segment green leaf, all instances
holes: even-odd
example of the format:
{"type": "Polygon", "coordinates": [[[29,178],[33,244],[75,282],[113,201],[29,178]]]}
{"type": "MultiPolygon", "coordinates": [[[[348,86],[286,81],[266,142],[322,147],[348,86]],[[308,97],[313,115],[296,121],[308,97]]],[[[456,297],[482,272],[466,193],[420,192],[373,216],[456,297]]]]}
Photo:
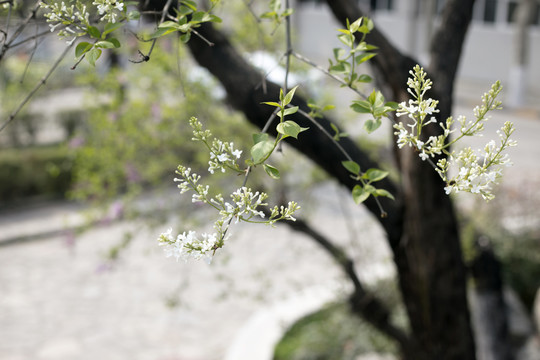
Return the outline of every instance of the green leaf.
{"type": "Polygon", "coordinates": [[[87,42],[81,42],[76,46],[75,53],[76,58],[79,58],[93,47],[93,45],[87,42]]]}
{"type": "Polygon", "coordinates": [[[344,48],[334,48],[333,50],[334,58],[339,61],[342,57],[344,57],[346,53],[344,48]]]}
{"type": "Polygon", "coordinates": [[[339,63],[338,63],[329,67],[329,71],[331,72],[342,73],[347,72],[346,64],[342,62],[341,62],[339,63]]]}
{"type": "Polygon", "coordinates": [[[342,34],[340,35],[338,35],[338,39],[344,44],[350,48],[354,47],[353,46],[353,40],[350,35],[342,34]]]}
{"type": "Polygon", "coordinates": [[[389,172],[374,168],[372,168],[368,170],[367,171],[362,177],[367,179],[371,182],[374,182],[379,181],[383,179],[388,176],[388,173],[389,172]]]}
{"type": "Polygon", "coordinates": [[[176,29],[172,28],[160,28],[156,30],[150,37],[152,39],[158,38],[177,31],[176,29]]]}
{"type": "Polygon", "coordinates": [[[353,111],[360,113],[371,113],[371,105],[368,101],[362,100],[356,100],[358,101],[353,101],[353,102],[350,106],[353,111]]]}
{"type": "Polygon", "coordinates": [[[298,86],[295,86],[286,94],[282,102],[283,107],[284,106],[290,104],[294,96],[294,94],[298,86]]]}
{"type": "Polygon", "coordinates": [[[87,33],[92,37],[98,39],[101,37],[101,33],[100,33],[99,29],[93,26],[88,26],[87,29],[87,33]]]}
{"type": "Polygon", "coordinates": [[[252,135],[254,145],[260,142],[265,141],[269,139],[269,135],[266,133],[257,133],[252,135]]]}
{"type": "Polygon", "coordinates": [[[348,160],[346,161],[342,161],[342,165],[350,172],[355,175],[357,175],[360,173],[361,169],[359,164],[353,161],[348,160]]]}
{"type": "Polygon", "coordinates": [[[357,31],[360,26],[362,22],[362,18],[360,18],[358,19],[350,25],[350,31],[353,33],[357,31]]]}
{"type": "Polygon", "coordinates": [[[364,129],[365,129],[367,133],[371,133],[378,129],[381,126],[382,122],[380,118],[376,118],[378,119],[367,119],[364,125],[364,129]]]}
{"type": "Polygon", "coordinates": [[[210,14],[210,19],[211,17],[210,21],[216,23],[221,23],[222,21],[223,20],[219,17],[213,14],[210,14]]]}
{"type": "Polygon", "coordinates": [[[274,167],[268,164],[264,164],[263,167],[267,174],[274,179],[278,179],[280,178],[280,174],[277,168],[274,167]]]}
{"type": "Polygon", "coordinates": [[[355,59],[357,65],[361,64],[369,60],[375,56],[376,56],[376,53],[363,53],[365,54],[358,55],[355,59]]]}
{"type": "Polygon", "coordinates": [[[96,49],[97,48],[107,48],[105,49],[112,48],[116,48],[115,44],[109,41],[100,41],[95,44],[96,49]]]}
{"type": "Polygon", "coordinates": [[[271,154],[274,148],[274,142],[270,140],[265,140],[263,141],[257,142],[250,150],[251,155],[255,164],[261,163],[263,161],[271,154]]]}
{"type": "Polygon", "coordinates": [[[127,15],[127,19],[131,21],[132,20],[138,20],[140,19],[140,15],[139,11],[133,10],[134,11],[130,11],[127,15]]]}
{"type": "Polygon", "coordinates": [[[297,106],[293,106],[295,107],[289,107],[284,110],[283,115],[284,116],[285,116],[296,113],[297,112],[299,107],[297,106]]]}
{"type": "Polygon", "coordinates": [[[373,194],[373,195],[378,196],[387,197],[393,200],[395,200],[394,196],[388,191],[384,189],[376,189],[373,194]]]}
{"type": "Polygon", "coordinates": [[[282,17],[286,17],[292,15],[294,13],[294,9],[290,8],[286,9],[281,15],[282,17]]]}
{"type": "Polygon", "coordinates": [[[177,22],[171,21],[166,21],[160,24],[159,23],[158,29],[173,29],[177,30],[180,26],[177,22]]]}
{"type": "Polygon", "coordinates": [[[117,48],[121,47],[121,44],[119,40],[115,38],[110,38],[107,40],[113,44],[115,48],[117,48]]]}
{"type": "Polygon", "coordinates": [[[299,126],[296,122],[289,120],[278,124],[276,128],[278,132],[286,137],[289,136],[294,138],[297,139],[299,133],[308,129],[309,128],[303,128],[299,126]]]}
{"type": "Polygon", "coordinates": [[[369,75],[365,74],[361,74],[358,78],[357,81],[360,82],[365,83],[369,83],[373,80],[372,79],[369,75]]]}
{"type": "Polygon", "coordinates": [[[106,24],[103,32],[101,35],[102,38],[105,38],[106,35],[120,28],[124,25],[124,23],[118,22],[116,23],[108,23],[106,24]]]}
{"type": "Polygon", "coordinates": [[[385,106],[390,108],[395,111],[396,110],[398,109],[399,105],[397,102],[387,102],[386,101],[385,106]]]}
{"type": "Polygon", "coordinates": [[[191,34],[191,32],[186,32],[186,33],[181,35],[180,38],[181,42],[185,44],[186,43],[190,40],[191,34]]]}
{"type": "Polygon", "coordinates": [[[197,9],[197,5],[195,1],[189,0],[185,0],[181,1],[182,4],[188,7],[194,11],[198,10],[197,9]]]}
{"type": "Polygon", "coordinates": [[[367,99],[372,106],[373,108],[382,107],[384,106],[385,101],[384,97],[380,91],[373,90],[372,92],[367,99]]]}
{"type": "Polygon", "coordinates": [[[261,104],[264,104],[272,106],[281,108],[281,105],[279,103],[275,102],[264,102],[261,104]]]}
{"type": "Polygon", "coordinates": [[[360,185],[357,185],[353,188],[352,193],[353,199],[354,201],[357,205],[363,202],[370,197],[370,192],[366,191],[366,189],[360,185]]]}
{"type": "Polygon", "coordinates": [[[334,131],[335,133],[333,137],[334,140],[339,141],[340,136],[340,132],[338,127],[335,124],[331,123],[330,124],[330,125],[334,131]]]}
{"type": "Polygon", "coordinates": [[[185,16],[190,14],[193,13],[194,10],[184,5],[181,5],[176,12],[177,12],[178,17],[185,17],[185,16]]]}
{"type": "Polygon", "coordinates": [[[87,52],[86,58],[89,63],[93,66],[95,66],[95,62],[98,60],[102,53],[102,51],[101,49],[93,48],[87,52]]]}

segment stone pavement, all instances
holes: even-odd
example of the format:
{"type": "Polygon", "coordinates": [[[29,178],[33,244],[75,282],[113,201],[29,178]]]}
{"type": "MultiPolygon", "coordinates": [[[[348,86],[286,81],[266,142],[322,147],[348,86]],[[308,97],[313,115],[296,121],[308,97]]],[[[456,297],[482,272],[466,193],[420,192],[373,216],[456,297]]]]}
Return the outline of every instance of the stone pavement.
{"type": "MultiPolygon", "coordinates": [[[[116,223],[97,227],[75,238],[70,233],[60,234],[38,241],[24,241],[0,248],[0,340],[0,360],[84,359],[185,360],[250,359],[270,359],[268,351],[281,333],[280,314],[293,311],[283,319],[291,321],[308,310],[318,308],[323,300],[346,294],[346,287],[341,291],[341,275],[331,259],[311,241],[283,226],[274,229],[258,226],[242,225],[235,228],[233,238],[210,266],[203,262],[178,262],[165,258],[156,243],[156,234],[166,229],[142,229],[134,223],[116,223]],[[116,262],[107,261],[105,256],[112,246],[121,242],[126,230],[134,232],[133,240],[116,262]],[[275,312],[268,319],[274,327],[263,321],[260,335],[246,337],[246,329],[253,318],[270,309],[275,312]],[[242,339],[249,339],[251,346],[241,347],[242,339]],[[261,357],[253,357],[262,351],[261,357]]],[[[380,232],[361,208],[351,207],[357,229],[362,230],[362,240],[350,247],[360,263],[372,265],[369,275],[364,270],[364,278],[373,278],[378,273],[386,277],[391,270],[391,262],[380,232]]],[[[77,223],[77,216],[71,204],[53,206],[54,212],[44,208],[17,214],[1,214],[0,228],[8,230],[15,226],[27,233],[39,231],[44,224],[61,226],[77,223]]],[[[341,217],[333,186],[321,188],[326,206],[314,218],[313,224],[326,224],[320,230],[345,245],[349,244],[349,235],[341,217]]]]}

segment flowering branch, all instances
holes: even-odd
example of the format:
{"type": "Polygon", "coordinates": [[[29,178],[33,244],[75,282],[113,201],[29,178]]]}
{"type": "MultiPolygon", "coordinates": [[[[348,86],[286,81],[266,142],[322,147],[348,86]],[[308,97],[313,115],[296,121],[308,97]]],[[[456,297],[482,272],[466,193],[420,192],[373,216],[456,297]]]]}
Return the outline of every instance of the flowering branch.
{"type": "Polygon", "coordinates": [[[490,118],[487,114],[491,111],[501,108],[501,102],[496,99],[502,89],[500,82],[495,82],[489,91],[482,98],[482,105],[475,108],[474,113],[475,119],[468,121],[465,116],[458,116],[459,134],[455,139],[450,140],[450,135],[458,130],[453,127],[456,121],[451,117],[438,124],[444,132],[438,136],[431,136],[426,140],[422,138],[423,128],[429,124],[438,122],[433,114],[438,112],[437,106],[438,101],[425,97],[426,92],[430,89],[432,84],[423,69],[417,65],[409,72],[413,77],[408,79],[408,92],[414,97],[407,102],[402,102],[399,106],[396,113],[398,117],[405,115],[411,120],[407,125],[402,122],[393,125],[396,131],[398,147],[410,146],[416,150],[422,160],[429,161],[446,184],[445,190],[447,194],[454,192],[467,192],[479,194],[486,200],[494,199],[491,186],[496,183],[502,175],[502,167],[511,165],[508,155],[503,153],[509,148],[518,144],[509,138],[515,130],[512,122],[506,122],[498,132],[500,140],[500,145],[496,145],[494,140],[489,141],[482,151],[475,151],[468,147],[457,152],[450,151],[450,147],[466,136],[481,136],[484,129],[484,123],[490,118]],[[454,176],[449,175],[451,168],[457,168],[458,174],[454,176]],[[441,154],[447,157],[438,160],[435,165],[431,159],[440,157],[441,154]]]}

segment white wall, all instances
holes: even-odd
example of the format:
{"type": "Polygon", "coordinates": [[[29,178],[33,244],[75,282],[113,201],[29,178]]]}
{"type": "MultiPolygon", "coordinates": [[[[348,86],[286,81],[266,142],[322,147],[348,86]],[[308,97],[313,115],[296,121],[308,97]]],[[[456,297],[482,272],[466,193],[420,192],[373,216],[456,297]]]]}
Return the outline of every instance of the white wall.
{"type": "MultiPolygon", "coordinates": [[[[515,36],[513,26],[508,24],[486,24],[478,22],[472,22],[465,45],[459,70],[459,79],[491,83],[495,80],[500,80],[504,83],[508,83],[513,60],[513,47],[515,36]]],[[[294,20],[294,24],[298,32],[296,47],[300,52],[324,65],[328,64],[328,58],[332,57],[332,48],[340,46],[340,42],[336,39],[337,29],[343,27],[335,21],[325,5],[306,4],[298,7],[294,20]]],[[[395,46],[423,62],[427,62],[428,37],[424,30],[429,28],[422,17],[410,20],[411,11],[409,7],[401,6],[395,12],[387,13],[378,13],[373,18],[380,31],[389,37],[395,46]]],[[[533,93],[540,93],[540,27],[531,27],[530,36],[529,69],[526,77],[528,89],[533,93]]]]}

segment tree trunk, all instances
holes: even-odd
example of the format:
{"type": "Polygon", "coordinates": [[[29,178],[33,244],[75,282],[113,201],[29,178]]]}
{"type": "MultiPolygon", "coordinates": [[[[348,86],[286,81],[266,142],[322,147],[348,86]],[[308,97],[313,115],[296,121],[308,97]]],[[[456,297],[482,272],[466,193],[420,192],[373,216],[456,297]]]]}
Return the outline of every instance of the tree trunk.
{"type": "MultiPolygon", "coordinates": [[[[399,243],[391,242],[403,297],[408,313],[415,346],[406,357],[411,359],[422,360],[427,359],[462,360],[475,359],[475,350],[466,293],[466,273],[463,261],[457,222],[451,200],[444,192],[444,184],[431,166],[421,160],[413,150],[398,151],[402,180],[402,200],[404,205],[403,231],[399,243]]],[[[448,2],[442,16],[440,29],[435,33],[432,44],[431,63],[428,72],[434,83],[432,97],[439,100],[440,118],[444,119],[451,115],[453,86],[465,35],[472,16],[473,1],[457,0],[448,2]]],[[[392,98],[398,101],[406,100],[408,96],[405,87],[407,74],[415,62],[403,55],[376,30],[366,38],[368,42],[379,47],[378,54],[372,63],[391,90],[392,98]]],[[[337,19],[344,24],[347,17],[351,22],[363,15],[353,0],[327,1],[337,19]]],[[[427,130],[433,135],[440,130],[435,126],[427,130]]]]}
{"type": "MultiPolygon", "coordinates": [[[[466,360],[476,358],[466,296],[466,279],[455,214],[450,198],[444,194],[444,185],[434,170],[424,162],[412,151],[402,151],[399,160],[402,173],[402,192],[388,180],[379,185],[398,195],[396,203],[382,199],[388,218],[379,220],[387,232],[398,270],[400,286],[410,320],[412,342],[403,348],[405,358],[412,360],[466,360]]],[[[263,101],[276,101],[279,88],[276,84],[267,83],[267,92],[263,91],[260,74],[242,59],[223,35],[209,23],[197,30],[215,45],[211,47],[194,36],[188,44],[196,60],[218,78],[227,91],[230,103],[237,109],[242,111],[251,122],[262,128],[273,109],[260,103],[263,101]]],[[[464,38],[472,13],[472,1],[457,0],[448,2],[442,20],[442,26],[436,34],[432,51],[432,64],[429,70],[435,85],[432,96],[440,100],[441,117],[445,118],[451,113],[453,84],[464,38]]],[[[416,62],[398,52],[376,28],[367,41],[379,47],[379,55],[374,58],[374,65],[396,101],[407,100],[406,83],[408,72],[416,62]]],[[[326,137],[296,113],[292,118],[302,126],[313,128],[309,132],[301,135],[299,140],[290,143],[346,186],[352,188],[355,184],[340,164],[343,157],[326,137]]],[[[327,2],[339,21],[345,22],[346,17],[353,20],[362,15],[354,0],[336,0],[327,2]]],[[[350,139],[345,138],[340,142],[364,169],[377,166],[364,155],[350,139]]],[[[379,214],[376,206],[371,199],[365,204],[373,213],[379,214]]],[[[305,102],[295,96],[295,105],[307,110],[305,102]]],[[[330,121],[324,117],[319,123],[330,131],[330,121]]]]}

